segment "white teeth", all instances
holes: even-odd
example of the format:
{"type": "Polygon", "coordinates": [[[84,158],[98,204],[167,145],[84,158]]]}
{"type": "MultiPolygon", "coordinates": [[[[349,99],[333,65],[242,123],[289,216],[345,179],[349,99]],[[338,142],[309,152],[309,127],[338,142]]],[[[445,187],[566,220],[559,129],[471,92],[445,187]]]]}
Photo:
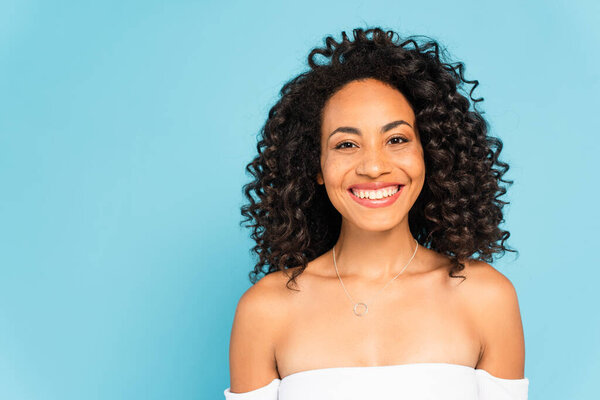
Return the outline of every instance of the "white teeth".
{"type": "Polygon", "coordinates": [[[398,192],[399,188],[397,185],[392,187],[388,187],[383,189],[375,190],[360,190],[352,189],[352,193],[356,196],[360,198],[376,199],[380,199],[391,196],[397,192],[398,192]]]}

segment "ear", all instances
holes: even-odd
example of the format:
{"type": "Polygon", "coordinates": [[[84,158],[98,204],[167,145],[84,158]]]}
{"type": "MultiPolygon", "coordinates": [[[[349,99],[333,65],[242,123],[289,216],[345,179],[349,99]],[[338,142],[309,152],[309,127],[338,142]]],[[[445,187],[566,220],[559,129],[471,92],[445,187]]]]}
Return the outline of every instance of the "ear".
{"type": "Polygon", "coordinates": [[[323,173],[319,172],[317,174],[316,180],[319,185],[323,185],[324,183],[323,176],[322,178],[322,174],[323,173]]]}

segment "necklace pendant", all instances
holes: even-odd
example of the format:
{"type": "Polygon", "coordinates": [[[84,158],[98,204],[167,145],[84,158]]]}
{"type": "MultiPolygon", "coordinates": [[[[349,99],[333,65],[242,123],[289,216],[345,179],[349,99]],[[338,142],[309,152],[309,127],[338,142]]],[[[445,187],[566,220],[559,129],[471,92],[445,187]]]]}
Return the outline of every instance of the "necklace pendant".
{"type": "Polygon", "coordinates": [[[361,316],[365,315],[368,311],[368,307],[365,303],[361,302],[359,302],[354,305],[353,311],[355,315],[360,317],[361,316]]]}

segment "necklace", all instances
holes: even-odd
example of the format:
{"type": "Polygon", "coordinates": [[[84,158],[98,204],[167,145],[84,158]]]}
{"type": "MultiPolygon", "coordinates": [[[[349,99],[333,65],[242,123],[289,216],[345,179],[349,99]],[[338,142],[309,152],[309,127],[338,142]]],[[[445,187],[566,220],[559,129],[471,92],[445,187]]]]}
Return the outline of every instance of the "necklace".
{"type": "MultiPolygon", "coordinates": [[[[365,315],[368,311],[368,305],[364,302],[355,302],[347,291],[339,274],[336,262],[335,253],[335,245],[333,248],[333,261],[336,273],[345,292],[348,297],[353,304],[353,311],[356,316],[361,316],[365,315]]],[[[418,249],[419,245],[415,238],[416,247],[411,257],[407,263],[398,274],[373,296],[373,298],[382,291],[404,271],[413,259],[418,249]]]]}

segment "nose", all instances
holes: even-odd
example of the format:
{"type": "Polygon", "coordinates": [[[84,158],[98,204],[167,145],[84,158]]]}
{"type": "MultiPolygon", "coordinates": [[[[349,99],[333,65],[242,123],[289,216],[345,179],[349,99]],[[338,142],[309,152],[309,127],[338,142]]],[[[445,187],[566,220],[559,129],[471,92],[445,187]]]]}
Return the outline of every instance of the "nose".
{"type": "Polygon", "coordinates": [[[362,156],[356,168],[356,173],[359,175],[365,175],[372,178],[376,178],[383,174],[390,173],[391,171],[391,164],[387,158],[385,152],[377,148],[373,148],[369,149],[364,149],[362,156]]]}

